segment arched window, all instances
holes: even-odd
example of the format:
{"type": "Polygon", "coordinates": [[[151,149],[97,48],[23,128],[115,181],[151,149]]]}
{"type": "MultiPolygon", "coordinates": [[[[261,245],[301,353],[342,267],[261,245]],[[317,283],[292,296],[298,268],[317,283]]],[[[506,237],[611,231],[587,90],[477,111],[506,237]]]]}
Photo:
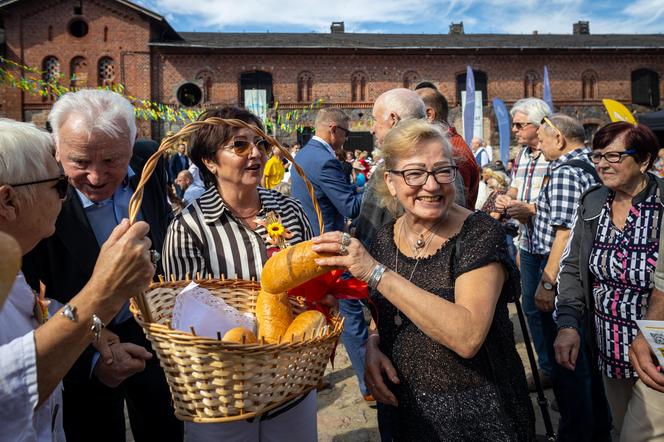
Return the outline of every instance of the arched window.
{"type": "MultiPolygon", "coordinates": [[[[473,72],[475,83],[475,91],[482,91],[482,100],[483,106],[487,106],[487,75],[482,71],[476,70],[473,72]]],[[[461,104],[461,92],[466,90],[466,71],[457,75],[456,76],[456,95],[457,103],[461,104]]]]}
{"type": "Polygon", "coordinates": [[[211,101],[211,92],[213,81],[213,76],[212,72],[206,69],[199,72],[196,76],[196,80],[200,81],[202,88],[203,94],[202,101],[207,102],[211,101]]]}
{"type": "Polygon", "coordinates": [[[525,74],[524,83],[524,97],[537,97],[539,78],[535,71],[529,71],[525,74]]]}
{"type": "Polygon", "coordinates": [[[407,72],[406,72],[403,78],[403,87],[408,89],[412,89],[413,88],[420,82],[420,78],[419,74],[415,71],[409,71],[407,72]]]}
{"type": "Polygon", "coordinates": [[[631,76],[632,96],[632,103],[652,107],[658,107],[660,103],[659,84],[659,74],[653,70],[647,69],[638,69],[640,70],[633,71],[631,76]]]}
{"type": "Polygon", "coordinates": [[[313,75],[309,72],[303,72],[298,75],[297,86],[297,102],[311,102],[313,98],[312,90],[313,88],[313,75]]]}
{"type": "Polygon", "coordinates": [[[255,71],[253,72],[245,72],[240,75],[240,94],[239,101],[241,106],[245,106],[245,90],[265,90],[267,106],[271,108],[274,104],[273,89],[273,81],[272,76],[269,72],[259,71],[255,71]]]}
{"type": "Polygon", "coordinates": [[[582,75],[582,100],[594,100],[597,96],[596,92],[597,84],[597,74],[593,71],[585,71],[582,75]]]}
{"type": "Polygon", "coordinates": [[[48,83],[53,82],[57,82],[59,79],[61,71],[60,63],[57,57],[53,56],[48,56],[44,58],[42,65],[43,77],[43,81],[48,83]]]}
{"type": "Polygon", "coordinates": [[[354,73],[351,77],[351,102],[363,102],[367,100],[367,75],[363,72],[358,71],[354,73]]]}
{"type": "Polygon", "coordinates": [[[115,67],[113,59],[109,57],[102,57],[98,63],[98,85],[110,87],[113,83],[115,79],[115,67]]]}
{"type": "Polygon", "coordinates": [[[85,87],[88,81],[87,62],[85,58],[81,56],[77,56],[71,60],[70,65],[70,70],[71,88],[78,88],[85,87]]]}

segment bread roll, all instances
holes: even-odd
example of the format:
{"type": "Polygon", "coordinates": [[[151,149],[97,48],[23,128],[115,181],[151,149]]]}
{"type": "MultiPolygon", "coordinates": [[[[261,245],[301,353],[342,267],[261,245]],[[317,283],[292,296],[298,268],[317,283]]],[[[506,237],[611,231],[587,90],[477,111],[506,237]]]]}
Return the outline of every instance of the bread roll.
{"type": "Polygon", "coordinates": [[[20,246],[13,236],[0,231],[0,311],[13,285],[21,265],[22,257],[22,252],[20,246]]]}
{"type": "Polygon", "coordinates": [[[310,241],[304,241],[279,252],[274,254],[266,263],[262,272],[261,279],[261,284],[263,289],[270,293],[281,293],[298,286],[307,281],[334,269],[332,267],[322,267],[315,263],[314,259],[335,255],[329,254],[319,254],[311,249],[313,243],[310,241]]]}
{"type": "Polygon", "coordinates": [[[264,338],[267,343],[271,344],[278,343],[281,337],[291,323],[293,318],[287,293],[274,294],[261,290],[256,301],[255,313],[258,324],[258,338],[264,338]]]}
{"type": "Polygon", "coordinates": [[[247,329],[243,327],[235,327],[235,328],[228,330],[221,340],[224,342],[230,343],[249,344],[254,344],[258,342],[256,337],[252,331],[247,329]]]}
{"type": "Polygon", "coordinates": [[[316,310],[308,310],[298,315],[292,322],[284,334],[283,341],[288,342],[298,342],[318,336],[327,324],[327,321],[324,315],[320,312],[316,310]]]}

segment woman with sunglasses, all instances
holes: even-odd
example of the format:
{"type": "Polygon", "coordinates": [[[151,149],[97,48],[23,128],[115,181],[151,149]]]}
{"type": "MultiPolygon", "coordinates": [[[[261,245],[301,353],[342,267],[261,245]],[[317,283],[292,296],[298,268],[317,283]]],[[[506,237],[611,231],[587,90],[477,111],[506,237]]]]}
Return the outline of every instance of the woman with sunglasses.
{"type": "Polygon", "coordinates": [[[664,394],[651,390],[638,380],[638,373],[630,362],[628,351],[638,332],[636,320],[647,319],[653,306],[662,311],[662,300],[651,297],[658,254],[661,222],[664,214],[664,182],[648,172],[658,154],[658,140],[648,127],[624,122],[607,124],[595,134],[590,159],[594,164],[603,185],[592,188],[582,197],[571,237],[561,261],[556,308],[558,332],[554,347],[558,363],[574,371],[582,338],[578,329],[588,330],[585,336],[602,373],[615,429],[621,433],[621,440],[655,440],[650,438],[663,437],[664,427],[664,394]],[[651,410],[639,413],[638,409],[651,410]]]}
{"type": "Polygon", "coordinates": [[[381,147],[385,161],[383,201],[395,214],[403,210],[403,215],[380,229],[368,253],[357,239],[346,238],[339,232],[326,233],[314,239],[318,251],[339,254],[333,257],[316,260],[321,264],[347,268],[354,276],[367,281],[376,313],[377,330],[367,340],[365,380],[376,400],[392,407],[381,411],[380,416],[391,415],[388,424],[396,441],[431,440],[482,440],[525,441],[534,440],[534,414],[528,394],[523,366],[517,353],[507,305],[519,292],[518,272],[507,251],[504,232],[499,223],[483,212],[471,212],[455,203],[454,179],[457,172],[446,133],[440,127],[421,120],[405,120],[387,134],[381,147]]]}
{"type": "MultiPolygon", "coordinates": [[[[0,417],[1,439],[16,441],[60,441],[65,439],[62,423],[62,379],[88,346],[107,339],[104,324],[109,323],[130,297],[138,294],[148,286],[154,272],[149,253],[150,240],[146,238],[149,226],[141,221],[130,227],[125,219],[112,233],[101,249],[91,278],[82,290],[63,307],[55,301],[48,301],[32,291],[23,273],[1,276],[4,282],[9,276],[16,277],[6,300],[0,298],[0,417]]],[[[25,255],[42,240],[55,232],[55,223],[68,189],[67,177],[63,176],[54,157],[51,135],[30,124],[0,118],[0,231],[15,238],[16,246],[0,250],[4,257],[10,252],[25,255]]],[[[99,363],[113,363],[113,351],[109,348],[99,363]]],[[[138,347],[137,352],[147,359],[151,356],[146,350],[138,347]]],[[[13,266],[2,265],[2,272],[13,266]]],[[[2,284],[2,291],[10,288],[2,284]]],[[[7,248],[7,240],[1,244],[7,248]]]]}
{"type": "MultiPolygon", "coordinates": [[[[163,262],[166,275],[174,275],[176,279],[210,275],[215,278],[226,277],[260,281],[262,269],[268,257],[278,249],[269,240],[265,225],[261,221],[271,212],[280,217],[281,223],[292,235],[286,242],[294,244],[311,238],[311,226],[299,202],[276,191],[259,187],[267,160],[268,143],[249,128],[237,128],[227,125],[205,125],[190,138],[190,159],[199,167],[206,190],[198,199],[176,216],[168,229],[163,249],[163,262]]],[[[251,422],[246,421],[223,424],[184,424],[187,441],[212,441],[229,440],[256,441],[289,440],[294,442],[315,440],[317,436],[316,415],[316,393],[312,392],[251,422]]],[[[234,107],[206,111],[198,119],[202,121],[210,117],[241,120],[263,131],[263,125],[258,117],[246,110],[234,107]]]]}

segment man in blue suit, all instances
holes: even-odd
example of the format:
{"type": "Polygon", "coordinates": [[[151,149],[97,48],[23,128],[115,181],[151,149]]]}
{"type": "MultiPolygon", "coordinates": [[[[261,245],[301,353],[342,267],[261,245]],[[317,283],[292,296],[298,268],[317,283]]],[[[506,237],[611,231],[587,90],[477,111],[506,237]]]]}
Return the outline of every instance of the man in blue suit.
{"type": "MultiPolygon", "coordinates": [[[[312,184],[321,212],[326,232],[345,230],[346,219],[353,219],[359,214],[362,197],[351,184],[347,183],[341,163],[334,154],[336,150],[341,148],[351,132],[348,128],[350,117],[343,111],[336,108],[324,108],[318,112],[315,123],[315,135],[298,153],[297,162],[302,168],[307,178],[312,184]]],[[[365,349],[364,344],[368,336],[362,305],[358,300],[339,300],[339,312],[345,319],[344,328],[341,337],[357,377],[361,392],[366,401],[373,401],[364,383],[364,367],[365,349]]],[[[301,202],[316,235],[320,234],[317,216],[303,179],[296,173],[292,173],[292,195],[301,202]]]]}

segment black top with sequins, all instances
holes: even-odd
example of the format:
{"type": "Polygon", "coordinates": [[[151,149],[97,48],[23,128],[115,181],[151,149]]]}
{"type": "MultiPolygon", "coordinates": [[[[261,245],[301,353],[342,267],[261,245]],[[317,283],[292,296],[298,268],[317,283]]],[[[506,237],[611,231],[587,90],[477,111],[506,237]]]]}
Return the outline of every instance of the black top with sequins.
{"type": "MultiPolygon", "coordinates": [[[[395,324],[396,308],[378,291],[372,290],[370,296],[377,309],[381,351],[390,359],[396,368],[400,384],[387,383],[398,399],[393,422],[395,441],[458,441],[462,440],[527,441],[534,439],[534,415],[526,384],[523,366],[515,347],[513,328],[508,312],[507,303],[520,293],[518,270],[508,256],[504,232],[497,222],[482,212],[476,212],[467,218],[458,234],[445,243],[432,256],[421,259],[412,280],[412,284],[454,303],[454,281],[459,275],[495,262],[502,263],[509,275],[502,289],[487,338],[478,353],[470,359],[464,359],[453,351],[428,337],[401,312],[403,323],[399,326],[395,324]],[[457,241],[461,241],[458,255],[455,259],[457,241]]],[[[394,222],[390,222],[380,230],[371,248],[371,253],[377,260],[393,270],[397,252],[399,261],[398,272],[408,279],[417,261],[400,253],[393,240],[394,222]]]]}

